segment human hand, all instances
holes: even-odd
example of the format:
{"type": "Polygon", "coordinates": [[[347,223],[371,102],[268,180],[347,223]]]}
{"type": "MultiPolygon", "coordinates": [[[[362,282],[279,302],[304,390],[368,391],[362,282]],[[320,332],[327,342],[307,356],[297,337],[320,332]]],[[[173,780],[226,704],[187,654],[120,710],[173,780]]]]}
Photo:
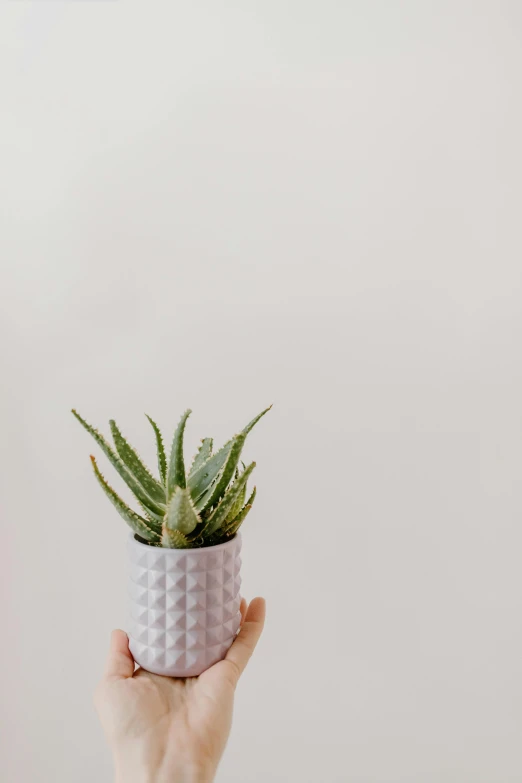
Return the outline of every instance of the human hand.
{"type": "Polygon", "coordinates": [[[265,614],[265,600],[257,597],[248,607],[244,598],[241,605],[242,622],[240,631],[225,658],[196,678],[178,679],[156,675],[139,668],[134,672],[135,663],[129,650],[127,634],[120,630],[113,630],[105,673],[95,692],[95,705],[114,758],[116,783],[209,783],[213,779],[230,731],[235,687],[255,647],[263,629],[265,614]]]}

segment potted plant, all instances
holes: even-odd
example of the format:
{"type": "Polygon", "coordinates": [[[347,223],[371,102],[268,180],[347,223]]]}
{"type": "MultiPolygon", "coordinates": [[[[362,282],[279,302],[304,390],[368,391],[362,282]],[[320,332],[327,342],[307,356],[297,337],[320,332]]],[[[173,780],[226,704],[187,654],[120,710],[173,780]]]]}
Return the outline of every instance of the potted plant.
{"type": "Polygon", "coordinates": [[[129,636],[130,648],[136,662],[148,671],[158,674],[179,677],[196,676],[224,657],[240,626],[240,527],[252,506],[256,492],[255,486],[247,500],[247,482],[256,464],[238,465],[247,435],[266,412],[268,407],[214,454],[212,438],[203,439],[188,471],[185,467],[183,451],[184,430],[190,410],[184,413],[176,429],[168,460],[165,452],[162,435],[156,423],[147,416],[155,434],[159,477],[154,477],[118,428],[114,420],[110,421],[114,447],[73,409],[73,414],[92,436],[134,495],[142,511],[136,513],[122,500],[102,475],[93,456],[91,460],[95,475],[104,492],[131,529],[129,537],[131,621],[129,636]]]}

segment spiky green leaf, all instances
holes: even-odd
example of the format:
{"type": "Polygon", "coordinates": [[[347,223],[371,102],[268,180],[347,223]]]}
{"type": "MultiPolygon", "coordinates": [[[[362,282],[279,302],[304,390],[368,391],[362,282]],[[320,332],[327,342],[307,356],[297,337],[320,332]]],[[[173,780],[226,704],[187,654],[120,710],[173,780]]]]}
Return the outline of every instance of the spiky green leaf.
{"type": "Polygon", "coordinates": [[[170,531],[177,530],[186,535],[192,533],[201,520],[195,509],[188,489],[178,487],[175,491],[170,500],[168,505],[163,524],[163,528],[170,531]]]}
{"type": "Polygon", "coordinates": [[[126,484],[143,506],[153,513],[162,517],[166,509],[166,504],[158,502],[153,498],[149,494],[119,456],[101,434],[93,427],[89,424],[73,409],[72,413],[86,430],[92,436],[126,484]]]}
{"type": "Polygon", "coordinates": [[[124,437],[113,419],[109,421],[117,452],[130,471],[135,477],[150,496],[156,501],[160,503],[166,503],[165,489],[151,474],[135,450],[124,437]]]}
{"type": "Polygon", "coordinates": [[[162,435],[158,426],[152,418],[146,414],[145,414],[151,425],[154,431],[156,440],[158,466],[159,474],[163,485],[166,485],[166,481],[167,467],[166,458],[162,435]]]}
{"type": "Polygon", "coordinates": [[[167,529],[164,529],[161,541],[161,545],[166,548],[186,549],[192,546],[187,539],[180,531],[176,530],[171,531],[167,529]]]}
{"type": "Polygon", "coordinates": [[[194,458],[189,472],[189,476],[192,474],[212,456],[213,438],[203,438],[197,453],[194,458]]]}
{"type": "Polygon", "coordinates": [[[230,487],[220,502],[207,519],[204,532],[205,536],[210,536],[220,528],[226,520],[231,509],[235,504],[243,489],[247,482],[248,478],[253,470],[256,463],[252,462],[241,475],[230,487]]]}
{"type": "MultiPolygon", "coordinates": [[[[233,446],[237,437],[230,440],[217,452],[195,470],[191,474],[188,479],[188,485],[190,489],[193,500],[197,503],[216,480],[220,472],[227,461],[229,452],[233,446]]],[[[249,422],[240,434],[246,437],[258,421],[270,410],[270,406],[249,422]]]]}
{"type": "Polygon", "coordinates": [[[241,509],[237,515],[233,518],[231,522],[227,523],[227,534],[230,536],[236,534],[244,520],[247,515],[252,507],[256,496],[256,487],[254,487],[252,492],[245,505],[241,509]]]}
{"type": "Polygon", "coordinates": [[[228,441],[220,450],[214,454],[204,463],[188,477],[187,485],[191,492],[192,499],[196,502],[201,498],[215,480],[226,461],[232,441],[228,441]]]}
{"type": "Polygon", "coordinates": [[[160,541],[160,535],[153,530],[148,524],[147,521],[133,511],[117,494],[114,490],[107,482],[99,470],[94,456],[90,456],[95,475],[101,487],[122,518],[124,519],[134,532],[138,534],[141,538],[149,542],[156,542],[160,541]]]}
{"type": "Polygon", "coordinates": [[[196,509],[200,512],[213,506],[222,498],[235,472],[246,437],[245,433],[241,433],[232,440],[225,462],[215,480],[204,494],[200,497],[196,503],[196,509]]]}
{"type": "Polygon", "coordinates": [[[216,532],[216,533],[206,540],[206,545],[216,545],[230,540],[238,531],[247,515],[252,507],[256,494],[256,488],[254,487],[253,491],[245,505],[241,509],[234,519],[230,521],[227,520],[216,532]]]}
{"type": "Polygon", "coordinates": [[[169,499],[177,487],[186,488],[186,480],[183,451],[183,439],[186,422],[192,410],[188,409],[181,418],[173,438],[167,476],[167,492],[169,499]]]}
{"type": "MultiPolygon", "coordinates": [[[[239,496],[236,502],[232,507],[228,513],[226,521],[227,523],[233,520],[239,514],[245,502],[247,487],[245,483],[242,491],[239,496]]],[[[236,475],[236,479],[240,476],[236,475]]]]}
{"type": "Polygon", "coordinates": [[[250,421],[243,430],[243,433],[246,435],[252,430],[255,425],[272,407],[272,404],[268,407],[250,421]]]}
{"type": "Polygon", "coordinates": [[[135,539],[139,542],[143,544],[145,544],[153,546],[161,546],[161,541],[151,542],[149,542],[139,536],[139,534],[135,534],[135,539]]]}
{"type": "Polygon", "coordinates": [[[140,506],[144,516],[148,521],[153,529],[161,533],[162,526],[164,515],[160,516],[161,515],[154,514],[149,510],[138,500],[137,501],[140,506]]]}

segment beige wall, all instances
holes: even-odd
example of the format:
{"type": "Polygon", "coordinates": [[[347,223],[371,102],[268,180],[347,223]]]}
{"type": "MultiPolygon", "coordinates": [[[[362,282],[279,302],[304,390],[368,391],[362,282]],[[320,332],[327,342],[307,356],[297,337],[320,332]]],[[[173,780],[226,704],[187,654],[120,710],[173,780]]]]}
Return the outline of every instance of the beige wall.
{"type": "Polygon", "coordinates": [[[95,448],[67,411],[74,405],[100,427],[113,415],[150,460],[154,451],[144,411],[171,429],[183,408],[191,405],[189,452],[203,434],[223,440],[268,402],[275,407],[251,437],[247,456],[257,460],[258,501],[244,534],[244,587],[247,595],[266,594],[270,614],[266,634],[238,694],[234,732],[219,776],[220,783],[279,781],[373,783],[511,783],[522,780],[521,730],[522,384],[521,150],[522,16],[519,2],[332,2],[206,2],[194,3],[5,3],[0,10],[1,154],[0,222],[1,288],[1,515],[7,620],[2,646],[2,779],[9,783],[109,783],[110,765],[90,702],[112,627],[125,624],[125,530],[91,477],[88,454],[95,448]]]}

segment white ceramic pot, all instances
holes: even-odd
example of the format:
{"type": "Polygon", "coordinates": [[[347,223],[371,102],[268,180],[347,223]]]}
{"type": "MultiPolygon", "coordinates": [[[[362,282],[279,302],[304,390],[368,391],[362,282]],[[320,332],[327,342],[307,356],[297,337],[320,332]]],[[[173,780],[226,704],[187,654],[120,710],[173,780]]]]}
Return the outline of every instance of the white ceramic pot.
{"type": "Polygon", "coordinates": [[[129,538],[131,618],[129,637],[131,651],[136,662],[146,670],[158,674],[176,677],[196,676],[224,657],[238,631],[240,624],[240,560],[241,539],[239,534],[226,543],[211,547],[184,550],[153,547],[140,543],[131,534],[129,538]]]}

